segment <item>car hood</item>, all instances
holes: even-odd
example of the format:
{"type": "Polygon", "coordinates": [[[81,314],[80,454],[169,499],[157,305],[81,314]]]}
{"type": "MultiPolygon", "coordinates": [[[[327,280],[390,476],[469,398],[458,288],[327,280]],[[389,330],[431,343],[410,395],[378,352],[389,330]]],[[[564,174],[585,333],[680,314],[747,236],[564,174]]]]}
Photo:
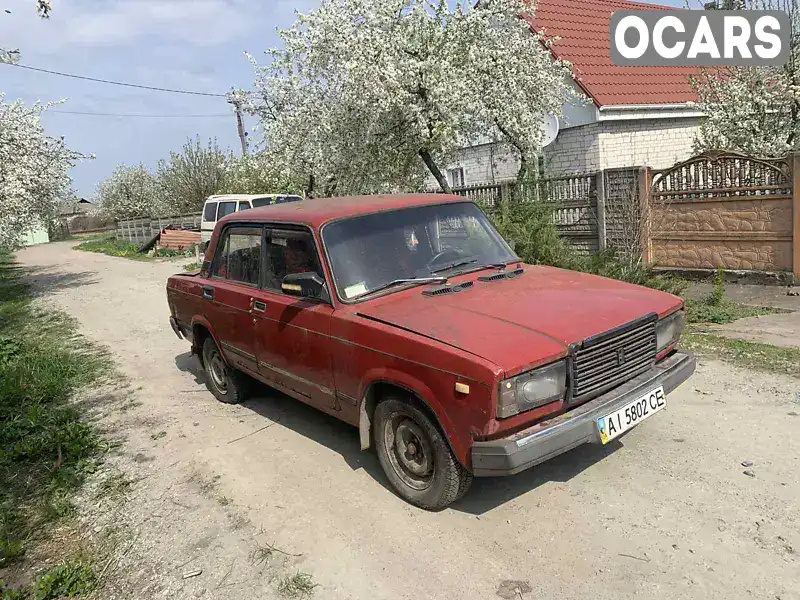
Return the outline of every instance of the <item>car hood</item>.
{"type": "MultiPolygon", "coordinates": [[[[651,313],[663,316],[681,306],[683,300],[670,294],[639,286],[597,276],[549,267],[525,266],[525,272],[516,278],[489,282],[475,281],[474,285],[461,292],[434,296],[422,295],[423,288],[413,288],[360,305],[357,312],[361,316],[431,338],[488,360],[502,368],[511,375],[567,354],[569,345],[625,324],[651,313]]],[[[476,275],[459,277],[453,284],[475,279],[476,275]]],[[[480,274],[492,274],[488,269],[480,274]]]]}

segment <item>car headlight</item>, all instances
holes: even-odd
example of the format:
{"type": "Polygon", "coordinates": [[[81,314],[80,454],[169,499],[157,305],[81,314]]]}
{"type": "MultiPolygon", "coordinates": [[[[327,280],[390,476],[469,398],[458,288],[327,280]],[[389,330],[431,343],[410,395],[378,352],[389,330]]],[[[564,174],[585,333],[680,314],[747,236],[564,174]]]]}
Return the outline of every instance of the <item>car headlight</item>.
{"type": "Polygon", "coordinates": [[[566,383],[567,365],[566,361],[562,360],[503,381],[500,385],[497,413],[498,418],[505,418],[564,398],[567,388],[566,383]]]}
{"type": "Polygon", "coordinates": [[[685,310],[679,310],[658,321],[657,326],[657,351],[660,352],[679,340],[685,325],[685,310]]]}

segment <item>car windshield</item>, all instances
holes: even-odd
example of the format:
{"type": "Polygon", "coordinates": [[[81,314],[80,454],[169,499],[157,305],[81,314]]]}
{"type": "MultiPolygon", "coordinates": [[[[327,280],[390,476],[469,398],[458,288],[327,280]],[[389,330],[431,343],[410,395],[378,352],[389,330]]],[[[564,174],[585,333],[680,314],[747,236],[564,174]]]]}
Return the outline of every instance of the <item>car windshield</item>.
{"type": "Polygon", "coordinates": [[[337,289],[341,298],[352,300],[399,280],[409,280],[451,275],[461,270],[511,261],[517,258],[479,208],[471,202],[464,202],[408,208],[349,218],[329,224],[323,228],[323,238],[330,260],[337,289]]]}

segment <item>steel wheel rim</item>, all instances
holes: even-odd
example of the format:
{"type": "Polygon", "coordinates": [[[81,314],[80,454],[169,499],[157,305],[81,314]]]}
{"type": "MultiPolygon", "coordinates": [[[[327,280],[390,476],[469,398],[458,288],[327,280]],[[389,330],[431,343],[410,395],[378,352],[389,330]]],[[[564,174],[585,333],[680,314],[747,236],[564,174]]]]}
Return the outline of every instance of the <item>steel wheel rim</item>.
{"type": "Polygon", "coordinates": [[[396,412],[386,423],[384,430],[384,445],[391,465],[394,471],[403,482],[414,490],[422,491],[430,487],[433,483],[435,471],[433,448],[429,438],[424,431],[410,416],[396,412]]]}
{"type": "Polygon", "coordinates": [[[213,351],[209,358],[209,368],[211,379],[213,383],[220,393],[225,394],[227,393],[227,379],[225,373],[225,365],[218,351],[213,351]]]}

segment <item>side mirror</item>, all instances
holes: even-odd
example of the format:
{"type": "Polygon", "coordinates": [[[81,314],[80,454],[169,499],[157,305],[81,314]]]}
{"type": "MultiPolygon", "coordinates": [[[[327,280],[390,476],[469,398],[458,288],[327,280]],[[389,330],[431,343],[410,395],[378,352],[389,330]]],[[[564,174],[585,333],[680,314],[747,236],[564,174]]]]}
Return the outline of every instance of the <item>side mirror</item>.
{"type": "Polygon", "coordinates": [[[513,239],[509,241],[508,244],[511,249],[511,250],[515,250],[515,239],[514,241],[513,239]]]}
{"type": "Polygon", "coordinates": [[[286,275],[283,280],[281,288],[284,293],[298,297],[319,299],[330,303],[330,297],[324,281],[316,272],[304,272],[286,275]]]}

